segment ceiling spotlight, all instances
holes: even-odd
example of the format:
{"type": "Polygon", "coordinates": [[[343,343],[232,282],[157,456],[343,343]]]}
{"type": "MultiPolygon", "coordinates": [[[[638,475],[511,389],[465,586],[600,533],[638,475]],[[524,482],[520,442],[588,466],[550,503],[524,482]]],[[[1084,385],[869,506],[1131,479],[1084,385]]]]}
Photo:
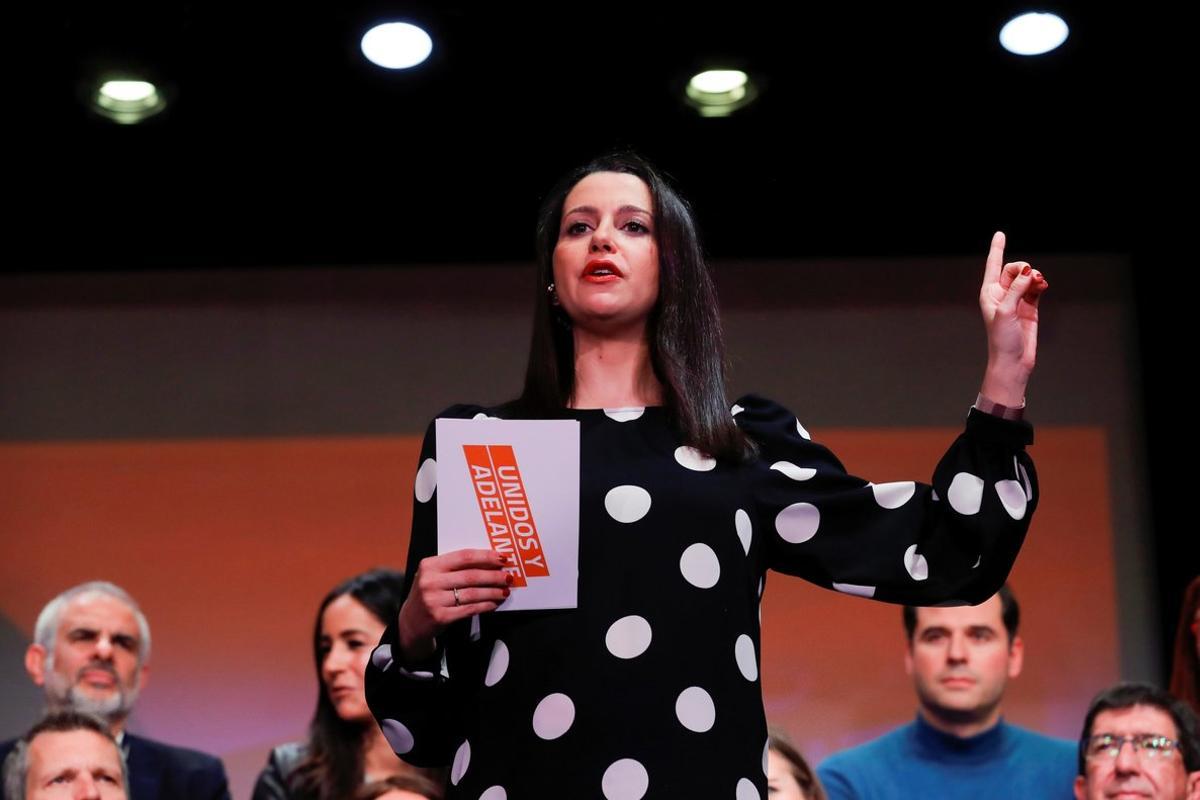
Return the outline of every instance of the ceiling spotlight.
{"type": "Polygon", "coordinates": [[[1055,14],[1042,12],[1032,12],[1023,14],[1012,19],[1004,25],[999,35],[999,40],[1005,49],[1017,55],[1030,56],[1044,54],[1057,48],[1067,39],[1069,32],[1068,26],[1062,18],[1055,14]]]}
{"type": "Polygon", "coordinates": [[[167,106],[163,95],[153,83],[142,80],[120,79],[108,79],[100,82],[92,97],[93,108],[98,113],[120,124],[132,124],[140,122],[162,111],[167,106]]]}
{"type": "Polygon", "coordinates": [[[752,101],[758,95],[755,87],[745,72],[738,70],[710,70],[693,75],[686,88],[686,99],[704,117],[720,117],[727,116],[752,101]]]}
{"type": "Polygon", "coordinates": [[[413,67],[425,61],[432,52],[433,43],[429,34],[418,26],[401,22],[392,22],[378,25],[368,30],[361,40],[361,50],[367,59],[378,66],[389,69],[405,69],[413,67]]]}

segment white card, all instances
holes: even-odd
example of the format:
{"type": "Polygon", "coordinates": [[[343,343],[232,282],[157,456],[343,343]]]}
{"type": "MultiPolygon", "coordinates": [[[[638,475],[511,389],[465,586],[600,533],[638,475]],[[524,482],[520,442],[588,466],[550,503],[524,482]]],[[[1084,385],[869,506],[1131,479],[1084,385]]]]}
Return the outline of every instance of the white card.
{"type": "Polygon", "coordinates": [[[507,420],[481,419],[437,419],[436,430],[438,553],[467,548],[490,548],[513,557],[512,572],[514,580],[511,594],[498,611],[577,608],[579,532],[579,422],[572,420],[507,420]]]}

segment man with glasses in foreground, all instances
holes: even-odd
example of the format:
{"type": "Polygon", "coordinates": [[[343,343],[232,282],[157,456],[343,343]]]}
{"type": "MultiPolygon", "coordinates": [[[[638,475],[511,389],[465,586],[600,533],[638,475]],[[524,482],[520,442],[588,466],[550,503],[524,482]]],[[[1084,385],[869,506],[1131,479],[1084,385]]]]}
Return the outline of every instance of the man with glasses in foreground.
{"type": "Polygon", "coordinates": [[[1148,684],[1122,683],[1101,692],[1092,702],[1086,715],[1079,749],[1078,772],[1074,788],[1076,800],[1106,800],[1110,798],[1146,798],[1150,800],[1200,800],[1200,725],[1191,709],[1171,695],[1148,684]]]}

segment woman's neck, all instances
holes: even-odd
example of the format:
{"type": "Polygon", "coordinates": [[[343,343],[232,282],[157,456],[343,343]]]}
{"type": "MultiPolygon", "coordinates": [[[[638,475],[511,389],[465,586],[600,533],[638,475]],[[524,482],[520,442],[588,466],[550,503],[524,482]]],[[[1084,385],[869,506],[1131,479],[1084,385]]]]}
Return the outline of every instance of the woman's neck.
{"type": "Polygon", "coordinates": [[[644,329],[621,336],[600,336],[577,327],[574,334],[575,358],[574,387],[570,405],[575,408],[611,408],[652,406],[662,404],[662,388],[654,373],[644,329]]]}
{"type": "Polygon", "coordinates": [[[379,728],[372,724],[365,733],[363,742],[364,750],[364,777],[368,780],[378,780],[403,772],[404,764],[395,754],[379,728]]]}

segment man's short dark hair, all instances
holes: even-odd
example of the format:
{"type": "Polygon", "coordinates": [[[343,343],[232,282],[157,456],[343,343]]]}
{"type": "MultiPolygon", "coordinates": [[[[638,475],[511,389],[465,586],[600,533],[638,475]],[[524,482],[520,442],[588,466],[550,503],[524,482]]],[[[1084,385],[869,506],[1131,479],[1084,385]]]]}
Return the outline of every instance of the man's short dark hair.
{"type": "Polygon", "coordinates": [[[1127,709],[1137,705],[1159,708],[1171,717],[1177,729],[1181,755],[1187,772],[1200,771],[1200,722],[1193,711],[1184,703],[1167,692],[1149,684],[1124,682],[1117,684],[1100,692],[1091,702],[1086,715],[1079,743],[1078,758],[1078,775],[1085,775],[1085,749],[1087,740],[1092,736],[1095,719],[1102,711],[1127,709]]]}
{"type": "MultiPolygon", "coordinates": [[[[1020,617],[1019,605],[1009,585],[1005,583],[998,592],[1001,602],[1001,616],[1011,645],[1017,634],[1020,617]]],[[[902,616],[908,639],[911,644],[915,633],[917,622],[917,607],[903,606],[902,616]]]]}
{"type": "Polygon", "coordinates": [[[4,800],[24,800],[29,764],[29,746],[37,736],[44,733],[62,733],[82,730],[93,731],[111,742],[118,755],[124,784],[128,787],[128,776],[124,755],[105,722],[95,716],[75,710],[67,709],[51,712],[45,716],[17,741],[3,764],[3,774],[4,800]]]}

